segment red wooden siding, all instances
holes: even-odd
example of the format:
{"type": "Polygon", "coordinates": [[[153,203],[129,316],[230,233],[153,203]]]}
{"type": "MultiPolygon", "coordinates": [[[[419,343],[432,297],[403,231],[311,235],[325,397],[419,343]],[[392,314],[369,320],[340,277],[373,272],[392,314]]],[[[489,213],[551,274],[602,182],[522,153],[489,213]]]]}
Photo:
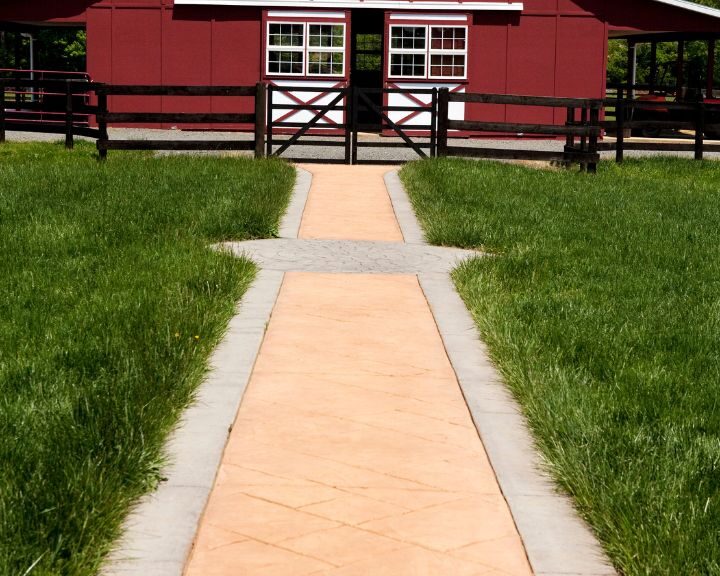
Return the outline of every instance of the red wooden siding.
{"type": "MultiPolygon", "coordinates": [[[[131,5],[105,2],[88,8],[88,70],[95,81],[119,84],[210,85],[252,85],[260,79],[261,29],[259,8],[239,8],[173,7],[155,2],[146,1],[144,5],[136,2],[131,5]]],[[[254,111],[249,98],[115,97],[111,103],[116,110],[124,111],[201,112],[211,111],[216,112],[231,111],[247,113],[254,111]]]]}
{"type": "MultiPolygon", "coordinates": [[[[509,24],[508,15],[495,13],[475,13],[469,32],[469,45],[468,49],[469,61],[469,92],[506,93],[508,89],[508,60],[507,55],[509,24]]],[[[491,121],[505,121],[505,107],[496,105],[466,104],[466,111],[468,119],[481,118],[491,121]]]]}

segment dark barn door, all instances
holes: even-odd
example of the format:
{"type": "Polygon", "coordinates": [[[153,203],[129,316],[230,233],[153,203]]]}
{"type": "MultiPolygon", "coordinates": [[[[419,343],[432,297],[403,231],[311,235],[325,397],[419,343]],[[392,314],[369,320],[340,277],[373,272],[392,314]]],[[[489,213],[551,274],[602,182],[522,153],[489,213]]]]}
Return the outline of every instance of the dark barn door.
{"type": "MultiPolygon", "coordinates": [[[[382,105],[383,72],[383,60],[384,14],[383,10],[363,9],[357,9],[352,12],[351,28],[352,32],[351,86],[355,88],[371,88],[379,91],[371,93],[371,97],[377,106],[382,105]]],[[[360,109],[358,113],[359,130],[364,131],[381,131],[381,125],[378,115],[368,110],[360,109]]]]}

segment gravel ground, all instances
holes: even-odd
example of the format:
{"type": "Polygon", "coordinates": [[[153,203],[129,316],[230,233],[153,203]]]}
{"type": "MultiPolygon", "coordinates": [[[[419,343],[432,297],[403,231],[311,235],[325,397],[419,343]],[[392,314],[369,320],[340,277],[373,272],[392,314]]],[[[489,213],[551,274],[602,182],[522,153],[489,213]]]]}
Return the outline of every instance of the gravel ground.
{"type": "MultiPolygon", "coordinates": [[[[116,128],[109,131],[111,139],[204,140],[252,140],[252,135],[248,133],[117,128],[116,128]]],[[[362,148],[362,142],[403,142],[400,138],[360,133],[359,138],[360,145],[357,157],[361,160],[395,161],[399,163],[417,159],[417,155],[411,148],[362,148]]],[[[562,151],[564,143],[559,140],[525,139],[520,140],[470,139],[461,138],[452,140],[452,145],[462,147],[481,147],[511,149],[550,150],[562,151]]],[[[294,146],[283,153],[283,157],[291,157],[298,160],[337,159],[344,159],[344,148],[337,146],[294,146]]],[[[15,132],[7,131],[7,141],[58,141],[62,139],[59,135],[15,132]]],[[[643,151],[626,151],[625,156],[651,156],[671,153],[643,151]]],[[[662,139],[662,141],[692,143],[691,139],[674,139],[662,139]]],[[[692,152],[673,152],[673,156],[692,157],[692,152]]],[[[708,159],[720,159],[720,153],[705,153],[708,159]]],[[[608,159],[614,157],[614,152],[603,152],[601,156],[608,159]]],[[[252,152],[223,152],[227,154],[250,155],[252,152]]],[[[415,138],[416,142],[427,144],[429,139],[415,138]]],[[[343,142],[343,138],[327,138],[332,141],[343,142]]],[[[305,139],[316,139],[316,136],[306,136],[305,139]]],[[[287,136],[275,137],[279,141],[287,136]]],[[[79,140],[91,140],[79,136],[79,140]]],[[[203,152],[207,154],[215,154],[215,152],[203,152]]],[[[633,141],[641,141],[644,139],[633,139],[633,141]]]]}

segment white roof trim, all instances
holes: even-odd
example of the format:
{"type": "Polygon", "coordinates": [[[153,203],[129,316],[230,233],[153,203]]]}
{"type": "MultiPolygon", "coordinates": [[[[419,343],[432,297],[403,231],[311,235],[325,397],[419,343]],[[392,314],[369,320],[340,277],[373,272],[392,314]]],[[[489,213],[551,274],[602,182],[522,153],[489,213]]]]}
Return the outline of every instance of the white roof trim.
{"type": "Polygon", "coordinates": [[[714,8],[693,2],[686,0],[653,0],[657,2],[675,7],[699,13],[705,15],[717,18],[720,18],[720,9],[714,8]]]}
{"type": "Polygon", "coordinates": [[[261,6],[269,8],[280,7],[339,9],[340,8],[366,8],[412,10],[469,11],[522,11],[524,7],[522,2],[493,2],[450,0],[444,1],[420,0],[283,0],[175,0],[174,5],[239,6],[261,6]]]}

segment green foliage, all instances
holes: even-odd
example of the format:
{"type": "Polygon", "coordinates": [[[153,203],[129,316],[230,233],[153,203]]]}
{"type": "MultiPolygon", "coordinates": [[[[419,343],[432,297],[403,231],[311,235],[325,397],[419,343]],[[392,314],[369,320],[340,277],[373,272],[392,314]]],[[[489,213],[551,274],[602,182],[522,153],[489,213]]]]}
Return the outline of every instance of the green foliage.
{"type": "Polygon", "coordinates": [[[132,502],[161,482],[162,444],[203,376],[207,360],[255,272],[251,262],[210,249],[211,242],[273,236],[292,189],[294,170],[284,162],[226,158],[177,156],[156,158],[146,154],[112,153],[106,163],[99,163],[90,144],[67,153],[61,146],[42,144],[0,145],[0,455],[0,575],[88,575],[96,572],[132,502]]]}
{"type": "MultiPolygon", "coordinates": [[[[704,88],[706,84],[707,54],[707,43],[703,41],[690,41],[685,44],[684,84],[693,88],[704,88]]],[[[677,42],[663,42],[658,44],[657,56],[658,74],[656,81],[657,86],[674,87],[676,83],[677,42]]],[[[608,56],[608,83],[625,83],[627,79],[627,42],[623,40],[610,40],[608,56]]],[[[650,82],[651,57],[651,46],[647,43],[637,44],[637,83],[642,84],[650,82]]],[[[720,43],[716,48],[716,61],[720,62],[720,43]]],[[[717,68],[715,74],[717,81],[718,75],[717,68]]]]}
{"type": "MultiPolygon", "coordinates": [[[[86,72],[86,50],[87,36],[84,29],[72,28],[41,28],[33,33],[35,44],[35,69],[86,72]]],[[[31,46],[28,38],[21,38],[20,60],[16,62],[15,57],[15,46],[16,34],[11,32],[4,33],[0,42],[0,67],[28,69],[30,65],[29,51],[31,46]]]]}
{"type": "Polygon", "coordinates": [[[627,161],[623,166],[603,162],[596,177],[569,171],[535,170],[507,164],[441,160],[409,164],[401,173],[429,240],[434,244],[482,247],[494,255],[469,261],[454,272],[454,279],[505,379],[522,406],[552,473],[594,528],[620,572],[627,576],[707,576],[720,574],[720,384],[720,163],[666,158],[627,161]]]}
{"type": "Polygon", "coordinates": [[[76,71],[86,72],[86,50],[87,36],[85,30],[67,30],[55,31],[51,29],[44,29],[36,34],[36,41],[38,45],[37,60],[38,64],[42,69],[76,71]]]}

